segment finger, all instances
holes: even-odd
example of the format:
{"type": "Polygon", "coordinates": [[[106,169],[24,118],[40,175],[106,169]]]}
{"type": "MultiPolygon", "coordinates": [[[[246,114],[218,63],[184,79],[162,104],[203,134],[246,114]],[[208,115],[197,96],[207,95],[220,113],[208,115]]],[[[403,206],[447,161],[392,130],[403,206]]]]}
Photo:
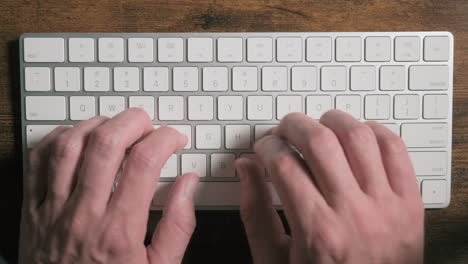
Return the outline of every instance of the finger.
{"type": "Polygon", "coordinates": [[[187,138],[174,129],[167,127],[163,127],[153,131],[138,143],[133,146],[131,151],[125,162],[124,168],[119,180],[118,185],[112,196],[109,206],[109,210],[116,210],[123,214],[131,216],[141,217],[142,213],[147,214],[158,182],[161,169],[172,154],[185,146],[187,142],[187,138]]]}
{"type": "Polygon", "coordinates": [[[402,140],[402,139],[379,123],[375,122],[369,122],[365,123],[374,131],[380,149],[382,161],[392,190],[396,193],[403,196],[420,196],[418,186],[417,186],[415,173],[405,145],[402,140]]]}
{"type": "Polygon", "coordinates": [[[236,161],[236,166],[241,183],[240,211],[251,250],[254,263],[287,263],[288,257],[288,248],[289,238],[285,232],[284,228],[278,214],[272,205],[272,199],[263,174],[263,168],[259,168],[255,161],[248,158],[241,158],[236,161]]]}
{"type": "Polygon", "coordinates": [[[150,259],[150,263],[181,263],[185,251],[195,228],[196,222],[194,208],[194,202],[193,198],[198,182],[198,176],[192,173],[188,173],[178,177],[172,188],[170,196],[162,217],[152,237],[152,242],[148,247],[148,254],[150,259]]]}
{"type": "Polygon", "coordinates": [[[294,113],[288,115],[282,119],[279,126],[273,129],[273,134],[278,136],[284,139],[302,153],[305,161],[311,171],[315,181],[324,198],[331,204],[336,204],[347,200],[356,195],[360,192],[359,187],[352,173],[342,147],[340,143],[333,132],[328,128],[316,121],[303,114],[298,113],[294,113]]]}
{"type": "Polygon", "coordinates": [[[339,110],[334,110],[326,112],[321,118],[319,122],[332,130],[338,138],[343,148],[353,173],[363,191],[372,196],[378,196],[387,193],[390,189],[389,185],[381,159],[380,151],[373,130],[366,125],[360,122],[348,114],[339,110]]]}
{"type": "Polygon", "coordinates": [[[148,116],[143,110],[136,108],[132,108],[119,114],[94,130],[89,136],[88,143],[86,147],[84,156],[77,183],[72,195],[73,199],[84,208],[97,212],[103,212],[106,207],[115,181],[116,175],[121,166],[124,155],[127,148],[144,135],[153,130],[151,122],[148,116]]]}

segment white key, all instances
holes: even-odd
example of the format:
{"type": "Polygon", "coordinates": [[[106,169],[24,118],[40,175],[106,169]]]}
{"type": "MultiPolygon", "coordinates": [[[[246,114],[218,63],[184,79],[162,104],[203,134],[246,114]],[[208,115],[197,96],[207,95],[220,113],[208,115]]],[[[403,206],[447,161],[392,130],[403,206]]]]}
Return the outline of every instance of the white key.
{"type": "Polygon", "coordinates": [[[86,120],[96,116],[96,106],[95,97],[91,96],[71,96],[70,99],[70,119],[73,120],[86,120]]]}
{"type": "Polygon", "coordinates": [[[296,37],[280,37],[276,39],[276,51],[277,53],[276,58],[278,62],[297,62],[302,61],[302,38],[296,37]]]}
{"type": "Polygon", "coordinates": [[[316,96],[307,96],[306,99],[306,112],[308,116],[314,119],[320,119],[321,116],[326,112],[332,109],[333,108],[332,104],[332,100],[331,96],[325,95],[318,95],[316,96]]]}
{"type": "Polygon", "coordinates": [[[65,57],[64,46],[64,38],[24,38],[24,62],[64,62],[65,57]]]}
{"type": "Polygon", "coordinates": [[[397,135],[400,136],[400,129],[398,124],[392,123],[382,123],[382,125],[383,125],[388,129],[397,135]]]}
{"type": "Polygon", "coordinates": [[[64,96],[26,96],[25,100],[26,120],[65,120],[67,111],[66,110],[66,104],[64,96]]]}
{"type": "Polygon", "coordinates": [[[419,110],[420,108],[419,95],[395,95],[394,98],[394,118],[397,119],[415,119],[419,118],[420,115],[419,110]]]}
{"type": "Polygon", "coordinates": [[[318,81],[317,74],[317,68],[312,66],[306,66],[304,67],[292,67],[291,72],[292,85],[291,87],[293,91],[313,91],[317,90],[317,85],[318,81]]]}
{"type": "Polygon", "coordinates": [[[443,204],[446,202],[447,198],[447,181],[443,180],[423,180],[422,183],[422,198],[424,203],[427,204],[443,204]]]}
{"type": "Polygon", "coordinates": [[[356,62],[361,60],[361,38],[359,37],[337,37],[336,40],[336,61],[343,62],[356,62]]]}
{"type": "Polygon", "coordinates": [[[351,84],[350,89],[354,91],[372,91],[376,89],[376,71],[374,66],[352,66],[351,69],[351,84]]]}
{"type": "Polygon", "coordinates": [[[247,118],[250,120],[271,120],[273,117],[273,101],[272,96],[249,96],[247,99],[247,118]]]}
{"type": "Polygon", "coordinates": [[[138,91],[139,89],[139,69],[136,67],[115,67],[114,70],[114,90],[117,91],[138,91]]]}
{"type": "Polygon", "coordinates": [[[338,95],[335,97],[336,103],[336,109],[338,109],[346,112],[349,114],[351,114],[354,118],[359,119],[361,118],[361,97],[358,95],[338,95]]]}
{"type": "Polygon", "coordinates": [[[26,134],[27,148],[33,148],[38,143],[48,134],[53,131],[56,127],[61,126],[59,125],[27,125],[26,128],[26,134]]]}
{"type": "Polygon", "coordinates": [[[191,62],[209,62],[213,61],[213,40],[210,38],[189,38],[188,41],[188,61],[191,62]]]}
{"type": "Polygon", "coordinates": [[[214,101],[212,96],[189,96],[188,99],[188,119],[191,120],[212,120],[214,116],[214,101]]]}
{"type": "Polygon", "coordinates": [[[448,139],[448,129],[446,123],[420,123],[418,124],[402,124],[401,129],[401,136],[404,141],[409,148],[418,147],[436,148],[441,147],[446,147],[448,139]]]}
{"type": "Polygon", "coordinates": [[[233,67],[232,72],[232,87],[233,91],[257,91],[257,84],[258,80],[257,73],[257,67],[233,67]]]}
{"type": "Polygon", "coordinates": [[[167,67],[145,67],[143,71],[144,82],[143,87],[144,91],[168,91],[169,89],[169,72],[167,67]]]}
{"type": "Polygon", "coordinates": [[[235,177],[236,173],[235,172],[235,165],[234,167],[235,159],[235,155],[230,153],[214,153],[216,154],[211,154],[211,177],[235,177]]]}
{"type": "Polygon", "coordinates": [[[129,38],[128,41],[128,58],[129,62],[153,62],[154,60],[154,42],[152,38],[129,38]]]}
{"type": "Polygon", "coordinates": [[[420,57],[420,38],[418,37],[396,37],[395,40],[395,61],[419,61],[420,57]]]}
{"type": "Polygon", "coordinates": [[[158,113],[159,120],[183,120],[184,118],[184,98],[181,96],[161,96],[159,97],[158,106],[159,106],[158,111],[159,115],[158,113]]]}
{"type": "Polygon", "coordinates": [[[365,98],[365,119],[369,119],[373,120],[380,119],[380,120],[385,119],[389,119],[390,117],[390,96],[388,95],[366,95],[365,98]]]}
{"type": "Polygon", "coordinates": [[[347,71],[345,66],[323,66],[321,69],[321,89],[324,91],[344,91],[346,90],[347,82],[347,71]]]}
{"type": "Polygon", "coordinates": [[[244,107],[243,106],[243,97],[241,96],[219,96],[217,99],[218,103],[217,101],[218,112],[217,110],[219,120],[242,120],[244,115],[243,112],[244,107]]]}
{"type": "Polygon", "coordinates": [[[409,70],[409,90],[448,90],[449,86],[449,74],[450,74],[448,66],[411,66],[409,70]]]}
{"type": "Polygon", "coordinates": [[[302,97],[300,96],[294,96],[290,95],[292,96],[277,96],[276,99],[276,107],[277,119],[279,120],[281,119],[289,113],[298,112],[302,113],[303,112],[302,107],[302,97]]]}
{"type": "Polygon", "coordinates": [[[184,174],[190,172],[196,173],[199,177],[206,177],[207,173],[206,166],[206,154],[182,154],[181,157],[181,164],[182,172],[180,173],[184,174]]]}
{"type": "Polygon", "coordinates": [[[146,112],[152,121],[153,119],[154,121],[155,113],[154,96],[130,96],[129,99],[129,108],[136,107],[143,109],[146,112]]]}
{"type": "Polygon", "coordinates": [[[165,178],[175,178],[178,174],[178,169],[177,162],[178,158],[176,154],[172,154],[161,169],[160,176],[160,177],[165,178]]]}
{"type": "Polygon", "coordinates": [[[277,126],[278,125],[255,125],[255,140],[257,140],[262,137],[266,135],[266,133],[272,129],[273,128],[277,126]]]}
{"type": "Polygon", "coordinates": [[[217,58],[219,62],[241,62],[243,58],[243,51],[242,42],[243,42],[242,38],[232,37],[228,38],[218,38],[217,41],[217,58]]]}
{"type": "Polygon", "coordinates": [[[449,57],[450,46],[449,39],[448,37],[440,36],[434,36],[432,37],[425,37],[424,40],[424,60],[427,61],[448,61],[449,57]]]}
{"type": "Polygon", "coordinates": [[[272,42],[273,42],[271,38],[248,38],[247,41],[247,61],[250,62],[271,62],[273,58],[273,53],[272,42]]]}
{"type": "Polygon", "coordinates": [[[105,67],[85,67],[84,70],[84,90],[87,91],[109,91],[110,87],[109,75],[109,68],[105,67]]]}
{"type": "Polygon", "coordinates": [[[184,134],[187,138],[188,140],[186,146],[185,145],[184,149],[190,149],[192,146],[192,130],[190,125],[169,125],[167,126],[175,129],[182,134],[184,134]]]}
{"type": "Polygon", "coordinates": [[[447,95],[424,95],[423,100],[423,117],[426,119],[440,119],[447,118],[448,116],[449,100],[447,95]]]}
{"type": "Polygon", "coordinates": [[[283,91],[287,90],[288,87],[287,82],[287,68],[285,67],[263,67],[262,70],[262,90],[265,91],[283,91]]]}
{"type": "Polygon", "coordinates": [[[95,50],[94,43],[95,43],[94,39],[90,38],[70,38],[68,41],[69,45],[68,49],[70,62],[93,62],[95,59],[95,50]]]}
{"type": "Polygon", "coordinates": [[[365,40],[365,57],[366,61],[377,62],[375,61],[384,62],[390,61],[391,57],[391,41],[390,37],[367,37],[365,40]]]}
{"type": "Polygon", "coordinates": [[[332,45],[331,38],[329,37],[308,37],[306,40],[306,49],[307,61],[312,62],[327,62],[331,61],[332,55],[332,45]]]}
{"type": "Polygon", "coordinates": [[[204,91],[227,91],[228,89],[228,68],[226,67],[204,67],[203,70],[203,87],[202,87],[204,91]]]}
{"type": "Polygon", "coordinates": [[[110,118],[114,117],[116,115],[125,110],[125,97],[121,96],[100,96],[99,99],[99,111],[100,115],[106,116],[110,118]]]}
{"type": "Polygon", "coordinates": [[[404,90],[406,86],[406,71],[404,66],[381,66],[380,69],[380,89],[384,91],[397,90],[404,90]]]}
{"type": "Polygon", "coordinates": [[[198,89],[198,68],[196,67],[174,67],[173,70],[173,90],[176,91],[197,91],[198,89]]]}
{"type": "Polygon", "coordinates": [[[249,149],[251,144],[250,143],[250,126],[248,125],[226,125],[225,128],[225,143],[226,149],[249,149]]]}
{"type": "Polygon", "coordinates": [[[196,140],[195,144],[197,149],[217,149],[221,148],[221,127],[218,125],[197,125],[195,129],[195,134],[196,140]]]}
{"type": "Polygon", "coordinates": [[[81,86],[80,69],[81,68],[75,67],[57,67],[54,69],[55,89],[57,91],[79,91],[81,86]]]}
{"type": "Polygon", "coordinates": [[[28,91],[50,91],[51,89],[51,79],[50,68],[46,67],[26,67],[25,70],[25,90],[28,91]]]}
{"type": "Polygon", "coordinates": [[[183,40],[182,38],[159,38],[158,41],[158,61],[161,62],[182,62],[183,60],[184,55],[183,40]]]}
{"type": "Polygon", "coordinates": [[[124,43],[122,38],[99,38],[98,41],[98,50],[99,62],[123,62],[124,58],[124,43]]]}
{"type": "Polygon", "coordinates": [[[441,152],[408,152],[409,156],[411,160],[417,176],[445,176],[447,172],[447,152],[439,151],[441,152]]]}

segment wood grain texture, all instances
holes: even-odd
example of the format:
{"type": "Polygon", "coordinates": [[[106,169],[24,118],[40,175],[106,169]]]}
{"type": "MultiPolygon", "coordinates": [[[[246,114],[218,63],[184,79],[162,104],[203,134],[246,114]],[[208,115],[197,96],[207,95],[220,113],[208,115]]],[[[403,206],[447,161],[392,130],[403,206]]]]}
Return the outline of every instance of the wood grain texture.
{"type": "MultiPolygon", "coordinates": [[[[18,53],[16,41],[22,32],[166,32],[257,31],[421,31],[427,30],[450,31],[455,35],[455,78],[452,180],[452,203],[448,209],[426,211],[426,263],[468,263],[468,144],[468,52],[468,0],[441,0],[425,1],[421,0],[393,1],[382,0],[370,1],[359,0],[343,1],[283,1],[251,0],[239,1],[203,0],[199,1],[169,0],[164,1],[144,0],[117,0],[47,1],[3,0],[0,6],[0,175],[0,252],[14,264],[16,256],[21,192],[21,167],[18,99],[18,53]]],[[[238,212],[197,212],[198,226],[185,257],[184,263],[250,263],[250,254],[238,212]]],[[[152,212],[149,225],[151,231],[154,227],[160,215],[152,212]]]]}

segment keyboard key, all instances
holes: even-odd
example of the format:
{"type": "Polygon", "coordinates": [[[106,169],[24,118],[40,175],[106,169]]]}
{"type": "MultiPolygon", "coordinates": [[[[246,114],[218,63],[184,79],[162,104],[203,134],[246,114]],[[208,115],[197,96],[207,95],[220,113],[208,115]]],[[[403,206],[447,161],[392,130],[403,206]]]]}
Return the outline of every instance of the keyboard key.
{"type": "Polygon", "coordinates": [[[37,145],[46,135],[53,131],[56,127],[60,126],[61,125],[27,125],[26,128],[26,134],[27,148],[31,149],[37,145]]]}
{"type": "Polygon", "coordinates": [[[391,57],[391,41],[390,37],[367,37],[365,40],[365,57],[366,61],[375,62],[385,62],[390,61],[391,57]]]}
{"type": "Polygon", "coordinates": [[[312,62],[327,62],[331,61],[332,55],[332,42],[330,37],[308,37],[306,40],[306,49],[307,61],[312,62]]]}
{"type": "Polygon", "coordinates": [[[243,108],[244,110],[243,103],[243,97],[241,96],[220,96],[216,99],[218,100],[217,104],[218,110],[218,119],[221,120],[242,120],[244,117],[243,108]]]}
{"type": "Polygon", "coordinates": [[[419,61],[420,57],[420,38],[418,37],[396,37],[395,40],[395,61],[419,61]]]}
{"type": "Polygon", "coordinates": [[[322,67],[321,68],[321,90],[326,91],[346,91],[347,79],[346,74],[347,76],[346,67],[344,66],[324,66],[322,67]]]}
{"type": "Polygon", "coordinates": [[[412,94],[410,95],[395,95],[394,98],[394,118],[397,119],[418,119],[420,115],[419,109],[420,109],[419,95],[416,95],[412,94]]]}
{"type": "Polygon", "coordinates": [[[225,143],[226,149],[249,149],[251,145],[250,142],[250,126],[248,125],[226,125],[225,128],[225,143]]]}
{"type": "Polygon", "coordinates": [[[64,45],[64,38],[24,38],[24,62],[64,62],[65,58],[64,45]]]}
{"type": "Polygon", "coordinates": [[[361,60],[361,38],[359,37],[337,37],[336,40],[336,61],[343,62],[357,62],[361,60]]]}
{"type": "Polygon", "coordinates": [[[401,130],[401,134],[402,138],[406,144],[410,148],[416,147],[427,148],[441,148],[447,146],[448,134],[448,129],[446,123],[416,123],[412,124],[402,124],[401,130]]]}
{"type": "Polygon", "coordinates": [[[46,67],[26,67],[25,70],[25,90],[28,91],[50,91],[51,89],[51,77],[50,68],[46,67]]]}
{"type": "Polygon", "coordinates": [[[257,67],[233,67],[232,72],[232,87],[233,91],[257,91],[257,84],[258,80],[257,73],[257,67]]]}
{"type": "Polygon", "coordinates": [[[302,66],[304,67],[292,67],[291,70],[291,74],[292,84],[291,89],[294,91],[316,91],[317,89],[318,78],[317,77],[317,68],[312,66],[311,67],[307,66],[302,66]]]}
{"type": "Polygon", "coordinates": [[[184,55],[183,40],[182,38],[159,38],[158,41],[158,61],[161,62],[182,62],[183,60],[184,55]]]}
{"type": "Polygon", "coordinates": [[[276,107],[277,119],[279,120],[281,119],[289,113],[298,112],[302,113],[303,112],[302,107],[302,97],[300,96],[289,95],[285,96],[277,96],[276,99],[276,107]]]}
{"type": "Polygon", "coordinates": [[[409,89],[412,90],[448,90],[449,86],[449,66],[411,66],[409,69],[409,89]]]}
{"type": "Polygon", "coordinates": [[[198,68],[196,67],[174,67],[173,70],[173,90],[176,91],[197,91],[198,89],[198,68]]]}
{"type": "Polygon", "coordinates": [[[221,127],[218,125],[197,125],[195,128],[195,134],[196,140],[195,144],[197,149],[217,149],[221,148],[221,127]]]}
{"type": "Polygon", "coordinates": [[[125,110],[125,97],[121,96],[100,96],[99,99],[99,106],[100,112],[99,110],[100,115],[109,117],[110,118],[114,117],[116,115],[125,110]]]}
{"type": "Polygon", "coordinates": [[[255,125],[255,139],[256,141],[260,138],[264,136],[273,128],[277,126],[278,125],[255,125]]]}
{"type": "Polygon", "coordinates": [[[160,177],[165,178],[175,178],[178,174],[178,157],[176,154],[172,154],[162,168],[161,167],[160,177]]]}
{"type": "Polygon", "coordinates": [[[55,89],[57,91],[80,91],[81,82],[80,73],[80,68],[76,67],[57,67],[54,69],[55,89]]]}
{"type": "Polygon", "coordinates": [[[145,67],[143,71],[144,80],[144,84],[143,87],[144,91],[168,91],[169,89],[169,72],[167,67],[145,67]]]}
{"type": "Polygon", "coordinates": [[[187,144],[184,148],[185,149],[190,149],[192,146],[192,127],[189,125],[169,125],[168,127],[174,128],[175,129],[182,134],[184,134],[187,138],[188,139],[187,144]]]}
{"type": "Polygon", "coordinates": [[[94,39],[90,38],[70,38],[68,41],[69,45],[68,49],[69,55],[69,61],[72,62],[93,62],[95,59],[95,50],[94,43],[95,43],[94,39]]]}
{"type": "Polygon", "coordinates": [[[354,118],[359,119],[361,118],[361,96],[359,95],[337,95],[335,98],[335,104],[336,102],[335,108],[343,111],[346,112],[354,117],[354,118]]]}
{"type": "Polygon", "coordinates": [[[423,180],[422,183],[422,198],[424,203],[427,204],[442,204],[446,202],[447,198],[446,189],[447,191],[447,181],[443,180],[423,180]]]}
{"type": "Polygon", "coordinates": [[[200,177],[205,177],[207,176],[206,163],[206,154],[195,154],[189,153],[191,154],[182,154],[181,157],[181,162],[182,174],[188,173],[190,172],[195,173],[200,177]]]}
{"type": "Polygon", "coordinates": [[[216,154],[211,154],[211,177],[234,177],[236,176],[235,165],[235,155],[230,153],[214,153],[216,154]]]}
{"type": "Polygon", "coordinates": [[[262,90],[265,91],[283,91],[287,90],[288,87],[287,82],[287,68],[285,67],[263,67],[262,70],[262,90]]]}
{"type": "Polygon", "coordinates": [[[152,121],[153,119],[154,121],[155,114],[154,97],[152,96],[130,96],[129,99],[129,108],[136,107],[143,109],[148,115],[152,121]]]}
{"type": "Polygon", "coordinates": [[[191,62],[209,62],[213,61],[213,40],[210,38],[189,38],[188,41],[188,61],[191,62]]]}
{"type": "Polygon", "coordinates": [[[67,111],[66,110],[66,104],[64,96],[25,96],[25,104],[26,120],[65,120],[67,111]]]}
{"type": "Polygon", "coordinates": [[[203,70],[203,90],[206,91],[227,91],[228,89],[228,68],[226,67],[204,67],[203,70]]]}
{"type": "Polygon", "coordinates": [[[389,95],[366,95],[365,98],[365,119],[374,120],[385,120],[390,118],[390,102],[391,100],[389,95]]]}
{"type": "Polygon", "coordinates": [[[188,99],[188,119],[191,120],[212,120],[214,116],[214,101],[212,96],[189,96],[188,99]]]}
{"type": "Polygon", "coordinates": [[[99,38],[98,43],[98,48],[99,62],[123,62],[124,60],[124,43],[122,38],[99,38]]]}
{"type": "Polygon", "coordinates": [[[298,37],[280,37],[276,39],[276,50],[277,54],[276,58],[278,62],[298,62],[302,61],[302,49],[303,51],[302,42],[302,38],[298,37]]]}
{"type": "Polygon", "coordinates": [[[415,170],[416,176],[445,176],[447,172],[447,153],[442,151],[437,152],[409,152],[409,156],[411,159],[413,166],[415,170]]]}
{"type": "Polygon", "coordinates": [[[242,62],[243,58],[243,49],[242,45],[243,39],[241,38],[234,37],[231,37],[227,38],[218,38],[217,41],[217,58],[219,62],[242,62]]]}
{"type": "Polygon", "coordinates": [[[406,71],[404,66],[381,66],[380,69],[380,89],[384,91],[401,90],[401,91],[405,89],[406,85],[406,71]]]}
{"type": "Polygon", "coordinates": [[[154,60],[154,42],[152,38],[129,38],[128,41],[128,58],[129,62],[153,62],[154,60]]]}
{"type": "Polygon", "coordinates": [[[272,96],[249,96],[247,99],[247,118],[250,120],[271,120],[273,117],[273,101],[272,96]]]}
{"type": "Polygon", "coordinates": [[[160,96],[159,99],[158,104],[159,106],[158,111],[159,115],[158,113],[159,120],[183,120],[184,118],[184,98],[181,96],[160,96]]]}
{"type": "Polygon", "coordinates": [[[424,40],[424,60],[427,61],[448,61],[449,57],[450,48],[449,39],[448,37],[440,36],[435,36],[433,37],[425,37],[424,40]]]}
{"type": "Polygon", "coordinates": [[[327,95],[315,95],[313,96],[307,96],[306,99],[306,114],[310,117],[314,119],[320,119],[321,116],[326,112],[332,109],[333,108],[332,104],[332,100],[331,96],[327,95]]]}
{"type": "Polygon", "coordinates": [[[86,120],[96,116],[96,102],[95,97],[91,96],[71,96],[70,99],[70,119],[73,120],[86,120]]]}
{"type": "Polygon", "coordinates": [[[109,68],[105,67],[85,67],[84,70],[84,90],[87,91],[109,91],[110,87],[109,74],[109,68]]]}
{"type": "Polygon", "coordinates": [[[438,94],[434,95],[424,95],[423,100],[423,117],[426,119],[443,119],[448,117],[449,101],[448,97],[446,94],[440,95],[441,94],[438,94]]]}
{"type": "Polygon", "coordinates": [[[114,70],[114,90],[117,91],[138,91],[139,89],[139,79],[140,81],[139,73],[139,69],[136,67],[115,67],[114,70]]]}
{"type": "Polygon", "coordinates": [[[247,61],[250,62],[271,62],[273,58],[273,51],[272,42],[273,42],[271,38],[248,38],[247,41],[247,61]]]}
{"type": "Polygon", "coordinates": [[[372,91],[376,89],[376,71],[374,66],[352,66],[351,69],[351,84],[350,89],[354,91],[372,91]]]}

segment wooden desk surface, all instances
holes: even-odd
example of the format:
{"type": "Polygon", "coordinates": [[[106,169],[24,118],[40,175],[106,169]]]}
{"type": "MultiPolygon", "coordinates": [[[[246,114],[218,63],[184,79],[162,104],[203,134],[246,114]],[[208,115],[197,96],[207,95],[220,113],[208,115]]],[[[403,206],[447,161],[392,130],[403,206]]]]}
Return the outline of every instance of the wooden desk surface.
{"type": "MultiPolygon", "coordinates": [[[[18,226],[19,222],[21,165],[18,103],[19,99],[17,46],[15,42],[22,32],[175,32],[192,31],[196,32],[223,31],[313,31],[451,31],[455,37],[455,83],[454,106],[452,202],[449,209],[426,211],[426,263],[468,263],[468,167],[468,90],[468,0],[445,0],[371,1],[356,0],[348,1],[281,1],[256,0],[239,1],[207,0],[193,1],[173,0],[157,1],[153,0],[77,1],[49,1],[3,0],[0,6],[0,170],[1,174],[0,193],[0,253],[12,261],[16,258],[18,226]]],[[[198,226],[186,255],[184,263],[250,263],[249,251],[238,212],[198,212],[197,216],[198,226]]],[[[159,216],[153,213],[149,225],[153,228],[159,216]]]]}

